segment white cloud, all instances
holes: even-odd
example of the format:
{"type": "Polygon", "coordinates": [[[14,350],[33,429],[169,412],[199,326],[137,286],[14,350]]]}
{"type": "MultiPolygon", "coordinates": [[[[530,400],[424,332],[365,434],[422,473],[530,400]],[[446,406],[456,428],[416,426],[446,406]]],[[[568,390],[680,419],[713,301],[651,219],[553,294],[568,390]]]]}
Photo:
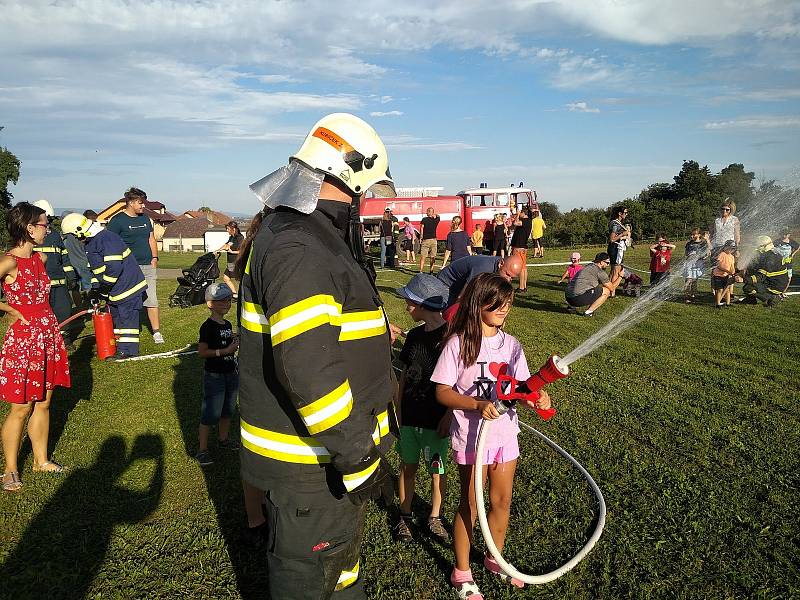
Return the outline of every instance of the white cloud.
{"type": "Polygon", "coordinates": [[[401,111],[395,110],[390,111],[385,112],[379,111],[370,112],[369,115],[373,117],[402,116],[404,113],[401,111]]]}
{"type": "Polygon", "coordinates": [[[570,112],[595,113],[599,113],[601,109],[594,107],[589,107],[587,103],[582,101],[582,102],[567,103],[566,106],[570,112]]]}
{"type": "Polygon", "coordinates": [[[720,121],[708,122],[704,124],[704,128],[710,130],[743,129],[764,129],[787,128],[793,128],[800,127],[800,117],[788,116],[764,116],[762,117],[742,117],[735,119],[720,121]]]}

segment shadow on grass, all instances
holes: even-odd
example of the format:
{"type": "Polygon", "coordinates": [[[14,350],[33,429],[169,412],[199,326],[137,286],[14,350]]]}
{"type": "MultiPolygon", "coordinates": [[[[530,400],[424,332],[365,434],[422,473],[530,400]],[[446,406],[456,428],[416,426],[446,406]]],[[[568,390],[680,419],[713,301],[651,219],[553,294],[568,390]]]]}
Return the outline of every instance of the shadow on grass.
{"type": "Polygon", "coordinates": [[[52,499],[45,504],[31,522],[17,545],[0,568],[0,578],[4,589],[17,598],[84,598],[104,560],[115,525],[141,522],[157,508],[163,490],[164,478],[164,445],[161,436],[140,434],[136,439],[128,456],[124,438],[117,436],[109,437],[103,444],[93,465],[87,468],[77,469],[67,475],[52,499]],[[144,491],[134,491],[119,484],[120,477],[137,461],[155,461],[155,469],[144,491]]]}
{"type": "Polygon", "coordinates": [[[529,293],[516,293],[514,297],[514,306],[541,311],[561,313],[567,314],[566,301],[563,303],[558,303],[533,297],[532,298],[529,293]]]}
{"type": "MultiPolygon", "coordinates": [[[[93,373],[91,365],[95,345],[94,336],[88,336],[80,339],[77,349],[69,355],[69,360],[71,379],[71,388],[65,388],[58,387],[54,391],[50,407],[50,424],[48,440],[48,457],[52,456],[54,450],[63,433],[70,414],[80,400],[91,400],[93,385],[93,373]]],[[[32,451],[29,439],[26,435],[18,456],[18,463],[22,466],[32,451]]]]}
{"type": "MultiPolygon", "coordinates": [[[[209,439],[209,449],[215,463],[202,469],[209,496],[216,512],[218,527],[224,538],[227,550],[236,576],[238,590],[243,600],[269,599],[266,559],[266,548],[255,548],[243,538],[247,524],[240,473],[240,465],[238,452],[222,449],[215,445],[217,430],[213,427],[209,439]]],[[[201,406],[203,363],[196,355],[181,356],[175,368],[173,389],[176,411],[180,424],[186,451],[189,456],[195,455],[198,443],[198,430],[201,406]]],[[[239,419],[237,413],[231,418],[230,439],[239,440],[239,419]]]]}

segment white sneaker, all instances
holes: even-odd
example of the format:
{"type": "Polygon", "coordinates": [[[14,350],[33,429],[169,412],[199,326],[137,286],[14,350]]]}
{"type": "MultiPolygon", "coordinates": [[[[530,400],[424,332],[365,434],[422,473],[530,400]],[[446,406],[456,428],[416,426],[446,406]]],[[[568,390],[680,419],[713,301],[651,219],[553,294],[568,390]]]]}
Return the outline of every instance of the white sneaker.
{"type": "Polygon", "coordinates": [[[153,334],[153,340],[155,344],[161,344],[165,343],[164,337],[163,336],[160,331],[158,331],[153,334]]]}

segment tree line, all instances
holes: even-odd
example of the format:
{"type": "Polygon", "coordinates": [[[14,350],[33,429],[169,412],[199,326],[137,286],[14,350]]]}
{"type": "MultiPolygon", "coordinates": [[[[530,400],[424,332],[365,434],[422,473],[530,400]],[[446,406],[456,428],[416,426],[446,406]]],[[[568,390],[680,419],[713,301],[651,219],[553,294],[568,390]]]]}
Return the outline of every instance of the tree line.
{"type": "Polygon", "coordinates": [[[718,215],[721,203],[727,198],[735,202],[738,211],[758,201],[763,197],[785,194],[797,194],[797,190],[786,189],[777,185],[774,180],[761,183],[757,188],[753,184],[756,174],[745,170],[744,164],[732,163],[714,175],[707,165],[701,167],[697,161],[687,159],[671,183],[653,183],[636,195],[614,204],[605,209],[577,208],[562,214],[554,203],[540,202],[540,209],[547,225],[544,240],[546,245],[564,247],[605,244],[608,239],[608,224],[612,210],[621,203],[629,209],[628,220],[635,240],[652,239],[661,234],[674,241],[688,238],[693,226],[706,230],[718,215]]]}

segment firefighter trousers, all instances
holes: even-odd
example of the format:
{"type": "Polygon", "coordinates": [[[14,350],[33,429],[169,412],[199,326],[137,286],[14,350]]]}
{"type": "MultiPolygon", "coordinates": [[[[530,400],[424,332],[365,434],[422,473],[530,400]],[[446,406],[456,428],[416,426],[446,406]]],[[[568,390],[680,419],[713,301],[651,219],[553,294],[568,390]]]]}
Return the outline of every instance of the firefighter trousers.
{"type": "MultiPolygon", "coordinates": [[[[55,285],[51,287],[49,297],[49,303],[54,314],[59,323],[61,323],[70,317],[72,313],[72,305],[67,288],[63,285],[55,285]]],[[[81,323],[70,323],[62,332],[63,337],[66,344],[71,343],[77,335],[76,328],[82,328],[81,323]]]]}
{"type": "Polygon", "coordinates": [[[763,281],[754,282],[746,282],[743,287],[743,293],[749,296],[753,296],[766,303],[769,299],[773,298],[777,295],[770,290],[769,290],[763,281]]]}
{"type": "Polygon", "coordinates": [[[130,356],[137,356],[139,352],[140,324],[140,312],[142,305],[141,297],[138,295],[134,298],[117,303],[109,304],[113,322],[115,338],[117,336],[117,352],[130,356]]]}
{"type": "Polygon", "coordinates": [[[359,575],[359,562],[366,506],[354,506],[346,496],[339,498],[334,497],[326,485],[315,491],[290,489],[283,483],[266,490],[267,523],[269,527],[267,560],[269,572],[269,586],[272,599],[292,600],[324,600],[330,598],[337,600],[365,599],[363,580],[359,575]]]}

